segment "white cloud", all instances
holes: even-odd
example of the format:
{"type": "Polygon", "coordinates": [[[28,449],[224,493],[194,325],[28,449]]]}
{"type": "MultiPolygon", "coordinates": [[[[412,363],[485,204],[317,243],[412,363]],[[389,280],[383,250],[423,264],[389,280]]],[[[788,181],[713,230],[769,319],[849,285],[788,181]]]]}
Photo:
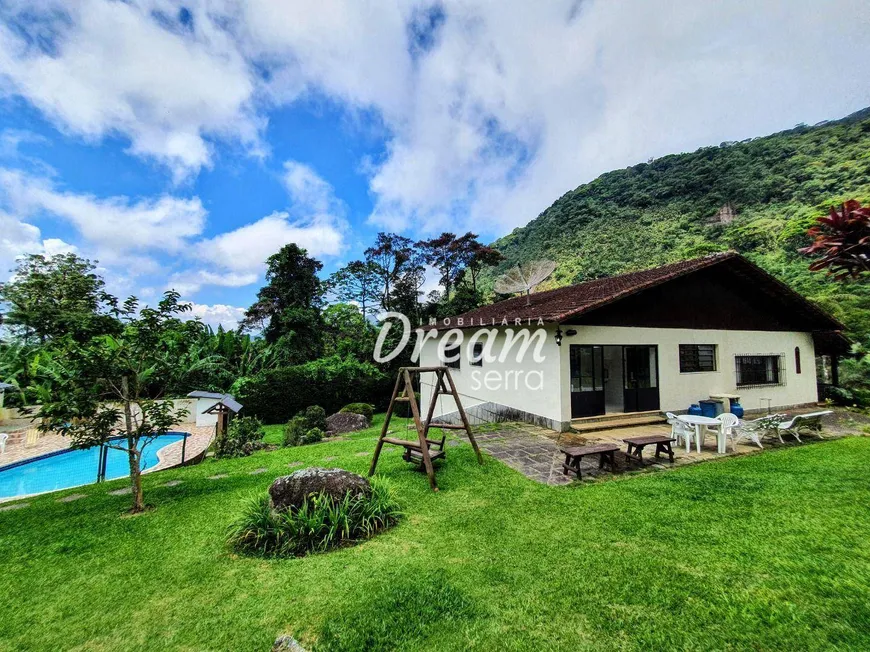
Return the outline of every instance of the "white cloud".
{"type": "Polygon", "coordinates": [[[194,274],[178,275],[176,287],[183,287],[191,293],[203,285],[243,286],[255,282],[265,268],[266,259],[286,244],[294,243],[306,250],[310,256],[318,258],[340,255],[345,246],[345,233],[348,227],[344,217],[345,205],[335,197],[332,186],[318,175],[310,166],[294,161],[286,161],[282,180],[292,201],[288,211],[279,211],[233,230],[199,242],[195,249],[196,256],[217,271],[200,270],[194,274]]]}
{"type": "Polygon", "coordinates": [[[7,202],[20,214],[27,215],[46,213],[61,218],[74,226],[86,240],[97,248],[101,257],[110,256],[119,252],[142,251],[159,251],[178,252],[186,243],[187,239],[199,235],[205,227],[206,213],[198,196],[187,199],[164,195],[159,197],[134,200],[123,196],[100,198],[87,194],[57,190],[49,179],[31,177],[19,171],[0,169],[0,189],[5,193],[7,202]]]}
{"type": "Polygon", "coordinates": [[[206,11],[198,11],[191,26],[180,21],[178,7],[165,2],[113,2],[93,0],[71,3],[54,0],[9,3],[0,9],[0,17],[7,25],[0,25],[0,77],[5,77],[11,92],[25,97],[61,128],[93,140],[118,132],[131,139],[130,152],[154,158],[170,167],[177,180],[212,163],[212,150],[207,138],[213,136],[230,137],[256,150],[260,146],[258,133],[263,124],[252,109],[254,86],[251,72],[226,31],[218,28],[206,11]]]}
{"type": "Polygon", "coordinates": [[[207,285],[226,287],[242,287],[256,282],[258,275],[253,273],[217,272],[199,269],[173,274],[167,282],[166,288],[175,290],[183,296],[189,296],[197,292],[202,286],[207,285]]]}
{"type": "Polygon", "coordinates": [[[335,202],[332,187],[309,166],[292,160],[284,162],[284,174],[282,180],[293,202],[298,205],[304,210],[316,213],[324,213],[329,212],[335,202]]]}
{"type": "Polygon", "coordinates": [[[287,212],[275,212],[257,221],[199,243],[197,247],[197,254],[200,259],[209,261],[213,265],[238,273],[258,272],[264,268],[266,259],[286,244],[294,243],[304,248],[314,257],[339,255],[343,247],[344,241],[340,226],[329,217],[317,217],[306,220],[292,220],[287,212]]]}
{"type": "Polygon", "coordinates": [[[204,304],[191,303],[191,311],[183,313],[185,318],[192,319],[198,318],[215,329],[220,325],[225,329],[234,329],[238,327],[238,323],[244,315],[245,309],[239,307],[221,304],[208,305],[204,304]]]}
{"type": "MultiPolygon", "coordinates": [[[[328,0],[314,4],[250,0],[192,0],[187,4],[192,20],[180,20],[178,6],[166,0],[11,1],[0,12],[0,71],[10,92],[24,97],[64,130],[93,140],[117,133],[131,140],[130,151],[168,165],[178,179],[213,163],[213,142],[227,139],[260,154],[267,110],[312,97],[336,101],[362,123],[382,129],[387,140],[383,157],[368,165],[374,224],[405,231],[473,230],[499,234],[534,217],[561,194],[600,173],[668,153],[766,133],[796,124],[836,117],[870,104],[870,41],[866,37],[870,8],[865,0],[772,0],[744,3],[554,0],[540,4],[514,0],[495,3],[458,1],[393,3],[328,0]]],[[[327,255],[338,247],[331,200],[308,168],[290,162],[283,177],[290,194],[310,211],[271,215],[213,242],[242,257],[227,268],[254,270],[253,258],[272,248],[261,245],[249,256],[243,248],[254,234],[277,236],[276,247],[297,236],[327,255]]]]}
{"type": "Polygon", "coordinates": [[[56,238],[42,239],[40,229],[0,210],[0,282],[7,280],[19,257],[29,254],[44,254],[49,256],[77,251],[76,247],[56,238]]]}
{"type": "Polygon", "coordinates": [[[866,2],[847,0],[821,4],[813,2],[703,3],[687,0],[665,4],[642,1],[621,3],[598,0],[583,2],[445,3],[446,18],[431,51],[420,59],[410,92],[412,110],[403,120],[390,123],[394,134],[387,156],[370,182],[378,202],[371,221],[389,228],[409,227],[413,219],[430,230],[474,228],[501,233],[534,217],[561,194],[600,173],[671,152],[767,133],[799,123],[838,117],[870,103],[870,44],[865,37],[870,9],[866,2]]]}

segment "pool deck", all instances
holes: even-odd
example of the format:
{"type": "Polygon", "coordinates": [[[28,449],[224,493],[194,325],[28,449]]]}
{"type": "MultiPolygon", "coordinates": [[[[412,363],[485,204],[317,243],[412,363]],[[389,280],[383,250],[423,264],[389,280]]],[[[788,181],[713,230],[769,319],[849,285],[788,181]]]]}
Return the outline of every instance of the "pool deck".
{"type": "MultiPolygon", "coordinates": [[[[16,462],[38,457],[50,453],[70,448],[71,443],[68,438],[56,433],[48,433],[39,436],[38,440],[30,445],[26,444],[26,438],[16,441],[8,442],[5,452],[0,454],[0,467],[16,462]]],[[[189,433],[185,451],[185,459],[190,460],[204,452],[210,444],[213,437],[214,426],[197,427],[192,423],[184,423],[173,426],[172,431],[189,433]]],[[[159,463],[150,469],[145,471],[146,473],[174,467],[181,464],[182,442],[178,441],[165,447],[158,452],[159,463]]]]}

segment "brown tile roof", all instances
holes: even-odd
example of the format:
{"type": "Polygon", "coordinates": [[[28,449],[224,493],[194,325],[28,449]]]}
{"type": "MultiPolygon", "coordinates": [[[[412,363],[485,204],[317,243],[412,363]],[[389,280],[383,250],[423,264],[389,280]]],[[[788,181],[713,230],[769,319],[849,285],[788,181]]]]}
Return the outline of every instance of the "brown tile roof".
{"type": "Polygon", "coordinates": [[[547,323],[560,323],[628,296],[711,266],[729,262],[740,266],[742,272],[760,276],[765,281],[776,285],[778,292],[787,294],[793,302],[801,303],[801,307],[826,323],[827,329],[840,330],[844,327],[814,305],[779,281],[735,252],[723,252],[640,271],[584,282],[576,285],[534,293],[529,296],[519,296],[479,308],[429,325],[428,328],[451,327],[463,328],[491,324],[495,320],[496,325],[505,319],[512,323],[517,319],[536,322],[539,318],[547,323]],[[461,327],[457,323],[460,318],[465,322],[461,327]]]}

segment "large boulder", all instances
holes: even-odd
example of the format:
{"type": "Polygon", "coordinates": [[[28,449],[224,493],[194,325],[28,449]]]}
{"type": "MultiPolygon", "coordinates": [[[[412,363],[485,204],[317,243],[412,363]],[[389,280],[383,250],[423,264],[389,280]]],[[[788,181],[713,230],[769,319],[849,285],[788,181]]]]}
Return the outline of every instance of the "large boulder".
{"type": "Polygon", "coordinates": [[[282,635],[277,638],[272,647],[272,652],[307,652],[296,639],[289,635],[282,635]]]}
{"type": "Polygon", "coordinates": [[[358,414],[346,412],[338,412],[326,418],[327,432],[327,436],[357,431],[369,427],[369,423],[365,416],[358,414]]]}
{"type": "Polygon", "coordinates": [[[370,496],[372,487],[367,479],[343,469],[333,468],[309,467],[276,479],[269,488],[272,508],[278,511],[301,507],[311,495],[323,493],[335,500],[341,500],[348,494],[355,496],[370,496]]]}

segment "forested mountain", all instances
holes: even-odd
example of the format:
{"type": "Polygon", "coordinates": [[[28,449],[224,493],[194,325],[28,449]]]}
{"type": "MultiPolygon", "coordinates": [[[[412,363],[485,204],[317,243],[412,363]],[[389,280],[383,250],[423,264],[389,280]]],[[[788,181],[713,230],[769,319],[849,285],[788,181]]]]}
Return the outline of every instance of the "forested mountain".
{"type": "Polygon", "coordinates": [[[716,251],[735,249],[819,304],[847,324],[853,337],[864,338],[870,334],[870,285],[835,282],[823,274],[808,272],[808,261],[796,251],[810,242],[806,232],[814,218],[846,199],[870,200],[870,108],[840,120],[796,128],[769,136],[703,148],[691,153],[676,154],[608,173],[565,194],[525,227],[519,228],[491,245],[503,253],[507,260],[487,273],[482,286],[489,289],[495,276],[514,263],[549,257],[558,263],[550,288],[604,276],[647,268],[716,251]]]}

